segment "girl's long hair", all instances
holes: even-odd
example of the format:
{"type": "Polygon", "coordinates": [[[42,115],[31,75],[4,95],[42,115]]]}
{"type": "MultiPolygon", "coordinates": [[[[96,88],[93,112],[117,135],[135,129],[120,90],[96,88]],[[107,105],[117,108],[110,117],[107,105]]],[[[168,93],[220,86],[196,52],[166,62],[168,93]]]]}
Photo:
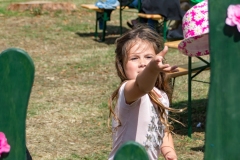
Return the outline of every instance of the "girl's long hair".
{"type": "MultiPolygon", "coordinates": [[[[121,37],[116,40],[115,61],[115,67],[117,71],[117,73],[121,81],[120,85],[119,86],[112,94],[109,100],[109,119],[110,121],[112,116],[115,120],[118,121],[120,127],[121,123],[114,111],[115,106],[118,98],[118,95],[119,89],[124,81],[128,80],[124,71],[124,63],[126,59],[128,54],[127,54],[131,48],[131,47],[135,45],[135,42],[139,41],[139,40],[147,43],[154,47],[155,53],[159,53],[163,48],[163,41],[161,36],[151,28],[142,25],[126,33],[121,37]]],[[[159,99],[158,95],[152,90],[148,94],[152,102],[155,103],[159,112],[159,118],[161,122],[165,125],[167,130],[172,132],[173,128],[171,124],[169,123],[167,114],[166,110],[168,110],[174,112],[180,112],[183,110],[174,109],[167,107],[164,106],[159,99]]],[[[172,91],[169,80],[167,79],[166,74],[161,72],[159,75],[155,84],[155,87],[166,92],[170,101],[171,101],[172,91]]],[[[173,120],[178,122],[177,120],[170,118],[173,120]]]]}

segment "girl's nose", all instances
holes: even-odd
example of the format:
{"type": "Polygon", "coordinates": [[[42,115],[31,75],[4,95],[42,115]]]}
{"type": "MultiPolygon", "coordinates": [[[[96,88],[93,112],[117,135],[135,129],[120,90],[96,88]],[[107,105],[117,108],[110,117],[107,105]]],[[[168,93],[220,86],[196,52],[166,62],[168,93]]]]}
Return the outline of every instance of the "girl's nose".
{"type": "Polygon", "coordinates": [[[145,67],[147,65],[147,61],[144,59],[140,59],[139,66],[141,67],[145,67]]]}

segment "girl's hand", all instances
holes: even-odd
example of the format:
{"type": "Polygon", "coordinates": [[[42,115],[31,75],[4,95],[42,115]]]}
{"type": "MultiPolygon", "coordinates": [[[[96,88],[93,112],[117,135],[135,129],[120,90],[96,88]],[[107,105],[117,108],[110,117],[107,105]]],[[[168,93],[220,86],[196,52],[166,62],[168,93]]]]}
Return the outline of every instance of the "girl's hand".
{"type": "Polygon", "coordinates": [[[177,154],[176,156],[175,152],[171,152],[167,153],[164,157],[165,157],[165,160],[177,160],[177,154]]]}
{"type": "Polygon", "coordinates": [[[168,47],[166,45],[163,50],[158,54],[154,57],[153,61],[154,61],[156,66],[155,66],[157,70],[159,70],[161,72],[176,72],[178,71],[177,66],[171,66],[168,64],[163,64],[164,57],[168,51],[168,47]]]}
{"type": "Polygon", "coordinates": [[[163,140],[163,145],[162,143],[160,150],[161,148],[162,155],[164,156],[165,160],[177,160],[177,157],[176,152],[174,148],[173,139],[171,133],[169,133],[165,131],[165,134],[163,140]]]}

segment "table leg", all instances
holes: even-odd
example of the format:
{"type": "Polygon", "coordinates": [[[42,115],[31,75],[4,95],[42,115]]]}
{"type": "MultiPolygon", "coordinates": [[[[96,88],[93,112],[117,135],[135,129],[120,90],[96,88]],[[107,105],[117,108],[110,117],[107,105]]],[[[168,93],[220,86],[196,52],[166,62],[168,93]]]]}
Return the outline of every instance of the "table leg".
{"type": "Polygon", "coordinates": [[[191,95],[192,91],[192,87],[191,89],[192,83],[192,59],[189,55],[188,60],[188,136],[191,137],[192,131],[192,108],[191,103],[192,93],[191,95]]]}

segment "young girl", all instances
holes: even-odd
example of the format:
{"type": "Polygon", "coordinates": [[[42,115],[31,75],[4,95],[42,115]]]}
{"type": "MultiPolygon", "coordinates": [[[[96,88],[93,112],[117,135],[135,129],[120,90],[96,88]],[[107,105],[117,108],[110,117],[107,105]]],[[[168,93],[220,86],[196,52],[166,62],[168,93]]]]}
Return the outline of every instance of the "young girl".
{"type": "Polygon", "coordinates": [[[135,141],[144,146],[149,156],[149,159],[154,160],[158,159],[161,152],[166,160],[177,160],[176,151],[175,153],[172,137],[170,131],[173,128],[168,124],[167,114],[168,114],[167,110],[174,110],[169,108],[169,101],[170,91],[169,82],[165,78],[165,72],[177,71],[177,67],[172,67],[168,64],[163,64],[164,56],[168,50],[166,46],[162,51],[163,45],[162,38],[153,30],[145,26],[141,26],[126,33],[116,41],[116,51],[115,66],[117,70],[117,73],[121,81],[121,84],[118,89],[114,91],[110,100],[110,118],[112,115],[113,141],[113,147],[109,157],[109,160],[113,159],[116,152],[122,144],[128,141],[135,141]],[[116,100],[116,104],[113,109],[113,101],[116,100]]]}

